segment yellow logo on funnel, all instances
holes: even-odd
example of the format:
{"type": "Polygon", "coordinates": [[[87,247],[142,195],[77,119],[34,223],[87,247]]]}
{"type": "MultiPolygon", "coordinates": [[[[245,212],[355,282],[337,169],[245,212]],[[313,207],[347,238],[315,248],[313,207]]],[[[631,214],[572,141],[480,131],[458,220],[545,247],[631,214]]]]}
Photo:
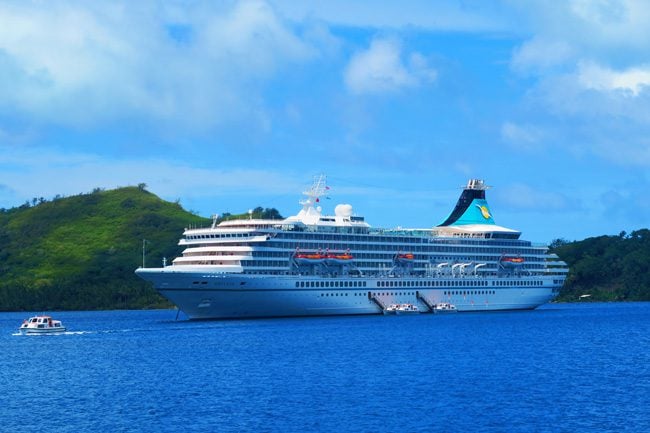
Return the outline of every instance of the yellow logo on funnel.
{"type": "Polygon", "coordinates": [[[487,206],[481,206],[477,204],[476,206],[480,209],[482,216],[486,219],[492,218],[491,217],[491,215],[487,206]]]}

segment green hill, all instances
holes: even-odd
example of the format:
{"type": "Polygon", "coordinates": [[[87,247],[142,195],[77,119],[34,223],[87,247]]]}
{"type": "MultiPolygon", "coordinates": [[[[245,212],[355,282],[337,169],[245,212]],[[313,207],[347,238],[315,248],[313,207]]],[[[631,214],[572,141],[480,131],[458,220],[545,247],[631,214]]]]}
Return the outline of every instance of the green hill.
{"type": "Polygon", "coordinates": [[[552,250],[558,254],[571,268],[565,285],[557,301],[572,301],[580,299],[580,295],[590,295],[590,298],[581,298],[593,301],[650,301],[650,230],[643,229],[627,234],[623,231],[617,236],[603,236],[588,238],[581,241],[567,242],[563,240],[557,240],[552,243],[552,250]]]}
{"type": "Polygon", "coordinates": [[[143,239],[147,240],[147,257],[175,257],[179,252],[176,243],[184,227],[190,224],[208,224],[208,220],[184,211],[179,204],[165,202],[147,191],[141,186],[105,191],[97,189],[89,194],[41,202],[32,206],[27,205],[0,213],[0,310],[102,309],[107,308],[139,308],[169,305],[132,272],[141,264],[143,239]]]}

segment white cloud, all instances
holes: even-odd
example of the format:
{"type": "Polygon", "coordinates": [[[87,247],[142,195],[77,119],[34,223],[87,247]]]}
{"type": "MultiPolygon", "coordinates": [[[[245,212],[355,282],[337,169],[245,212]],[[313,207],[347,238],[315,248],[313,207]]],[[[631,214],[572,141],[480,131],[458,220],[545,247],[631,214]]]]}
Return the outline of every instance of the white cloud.
{"type": "Polygon", "coordinates": [[[571,46],[564,41],[551,41],[534,38],[524,43],[514,51],[511,62],[512,68],[519,72],[538,71],[544,71],[564,64],[573,57],[573,50],[571,46]]]}
{"type": "Polygon", "coordinates": [[[532,34],[512,51],[510,65],[513,70],[532,79],[518,115],[522,120],[520,124],[503,123],[501,135],[505,142],[535,145],[552,135],[555,150],[570,153],[572,157],[582,158],[594,155],[601,159],[627,166],[650,165],[647,137],[649,132],[650,114],[647,108],[650,101],[650,25],[650,3],[636,0],[573,0],[566,2],[533,1],[521,6],[514,5],[522,14],[524,24],[532,34]],[[530,124],[545,124],[544,130],[531,129],[530,124]]]}
{"type": "Polygon", "coordinates": [[[602,61],[613,56],[621,60],[647,54],[647,50],[650,45],[650,28],[647,24],[650,19],[650,4],[643,0],[573,0],[562,2],[550,2],[543,0],[536,0],[523,3],[512,3],[512,9],[518,9],[521,16],[518,24],[532,34],[531,40],[555,44],[562,42],[570,46],[577,57],[590,58],[602,61]]]}
{"type": "Polygon", "coordinates": [[[222,4],[206,3],[160,5],[156,2],[101,1],[89,3],[50,1],[45,8],[40,1],[0,3],[0,109],[9,109],[25,116],[31,121],[75,126],[88,125],[136,117],[156,121],[169,121],[178,126],[209,127],[231,117],[254,116],[259,107],[258,83],[290,64],[310,61],[317,51],[307,44],[263,1],[246,1],[222,4]],[[183,28],[185,36],[180,38],[171,31],[175,26],[183,28]]]}
{"type": "Polygon", "coordinates": [[[621,71],[617,71],[591,62],[583,62],[578,65],[577,78],[579,83],[585,88],[600,91],[622,91],[626,94],[632,96],[638,96],[643,89],[650,84],[650,66],[646,65],[626,69],[621,71]]]}
{"type": "Polygon", "coordinates": [[[412,53],[409,58],[409,66],[405,65],[402,60],[401,47],[397,41],[385,39],[374,39],[367,50],[358,53],[352,57],[345,71],[345,82],[349,90],[354,93],[359,94],[386,93],[408,87],[415,87],[427,82],[433,82],[437,75],[435,70],[427,65],[426,59],[420,53],[412,53]]]}
{"type": "Polygon", "coordinates": [[[539,128],[529,124],[516,124],[512,122],[504,122],[501,128],[501,138],[510,146],[514,149],[519,150],[530,151],[538,149],[543,135],[541,130],[539,128]]]}
{"type": "MultiPolygon", "coordinates": [[[[543,118],[544,129],[540,129],[540,142],[531,142],[532,146],[539,145],[543,142],[552,143],[554,151],[569,153],[572,158],[581,159],[593,154],[603,160],[626,166],[650,166],[650,144],[647,137],[650,133],[650,113],[647,108],[650,101],[650,95],[645,86],[638,81],[617,80],[618,75],[609,68],[595,68],[543,78],[528,94],[526,104],[531,112],[531,117],[538,120],[530,120],[522,125],[529,125],[543,118]]],[[[528,133],[528,129],[520,130],[504,124],[502,128],[502,136],[506,142],[513,143],[516,136],[521,144],[525,145],[528,133]]],[[[535,138],[535,128],[530,138],[535,138]]]]}
{"type": "MultiPolygon", "coordinates": [[[[0,207],[8,208],[17,206],[34,197],[52,198],[57,195],[67,196],[92,191],[95,187],[110,188],[146,183],[149,190],[168,200],[174,200],[181,197],[192,206],[223,196],[236,197],[276,196],[280,194],[294,194],[303,187],[304,179],[293,179],[290,174],[263,170],[204,168],[193,167],[183,162],[155,159],[122,160],[108,159],[89,153],[61,153],[41,148],[8,149],[0,146],[0,166],[12,166],[4,171],[0,190],[0,207]]],[[[206,215],[215,210],[206,208],[200,209],[206,215]]]]}
{"type": "Polygon", "coordinates": [[[563,73],[575,69],[580,62],[592,62],[618,69],[632,68],[639,65],[640,59],[644,64],[650,62],[650,28],[647,24],[650,19],[650,3],[639,0],[573,0],[565,2],[550,2],[541,0],[512,5],[514,10],[519,9],[521,25],[530,32],[531,36],[512,52],[511,65],[515,71],[536,73],[541,76],[551,73],[563,73]],[[558,71],[558,67],[564,68],[558,71]]]}
{"type": "Polygon", "coordinates": [[[522,183],[517,183],[511,185],[499,188],[495,193],[501,202],[515,209],[527,211],[539,211],[543,212],[552,211],[563,211],[577,206],[577,203],[572,203],[570,199],[560,193],[543,191],[522,183]]]}
{"type": "Polygon", "coordinates": [[[510,24],[508,15],[498,0],[459,1],[455,0],[445,0],[433,2],[425,0],[384,1],[380,4],[373,0],[357,0],[353,1],[341,0],[315,1],[271,0],[274,5],[286,16],[295,21],[316,20],[323,21],[339,26],[382,28],[417,28],[431,30],[480,32],[498,31],[506,29],[510,24]]]}

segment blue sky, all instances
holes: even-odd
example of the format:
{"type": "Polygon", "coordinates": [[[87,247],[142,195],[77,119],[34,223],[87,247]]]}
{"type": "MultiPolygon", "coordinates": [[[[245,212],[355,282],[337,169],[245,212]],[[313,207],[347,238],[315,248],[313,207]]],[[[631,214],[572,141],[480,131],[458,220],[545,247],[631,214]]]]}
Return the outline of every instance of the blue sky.
{"type": "Polygon", "coordinates": [[[149,191],[205,216],[225,212],[238,213],[257,206],[276,207],[285,216],[298,213],[300,194],[317,174],[327,173],[332,199],[323,202],[326,213],[338,203],[348,203],[374,227],[431,227],[446,218],[468,178],[482,178],[493,187],[487,194],[496,223],[523,231],[525,238],[544,243],[558,237],[573,240],[647,227],[650,215],[650,25],[650,4],[632,0],[506,1],[287,1],[22,1],[0,2],[0,207],[19,206],[27,200],[147,183],[149,191]]]}

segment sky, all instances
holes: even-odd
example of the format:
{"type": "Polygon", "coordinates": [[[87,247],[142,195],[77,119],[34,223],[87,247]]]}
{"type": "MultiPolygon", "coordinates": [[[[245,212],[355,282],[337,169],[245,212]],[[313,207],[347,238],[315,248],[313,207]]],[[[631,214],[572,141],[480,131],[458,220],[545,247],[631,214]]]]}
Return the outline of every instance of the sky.
{"type": "Polygon", "coordinates": [[[568,0],[563,2],[499,0],[302,1],[288,0],[215,1],[6,1],[0,2],[0,207],[11,208],[40,197],[45,199],[144,183],[150,192],[203,216],[244,212],[257,206],[277,208],[284,217],[298,213],[301,194],[318,174],[327,174],[330,200],[322,200],[323,212],[331,215],[337,203],[348,203],[374,227],[432,227],[446,219],[468,178],[484,179],[492,188],[486,193],[496,224],[523,231],[522,238],[544,243],[557,238],[575,240],[649,227],[650,208],[650,2],[630,0],[568,0]]]}

